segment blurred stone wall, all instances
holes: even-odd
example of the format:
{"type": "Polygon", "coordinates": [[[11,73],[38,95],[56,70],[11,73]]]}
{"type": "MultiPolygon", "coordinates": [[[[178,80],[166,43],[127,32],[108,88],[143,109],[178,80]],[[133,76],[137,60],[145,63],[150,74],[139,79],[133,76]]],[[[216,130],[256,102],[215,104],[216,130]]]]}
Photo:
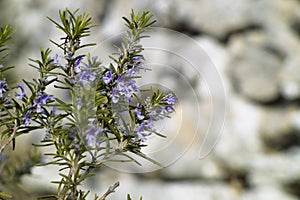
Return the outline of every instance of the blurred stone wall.
{"type": "MultiPolygon", "coordinates": [[[[124,199],[128,192],[136,199],[141,195],[144,199],[227,200],[295,200],[300,198],[300,114],[299,110],[300,90],[300,2],[295,0],[169,0],[160,1],[140,0],[131,1],[113,0],[60,1],[52,0],[45,3],[39,0],[9,1],[1,0],[0,5],[1,25],[7,21],[17,29],[15,42],[12,47],[15,52],[10,58],[9,63],[18,66],[17,76],[31,76],[27,66],[27,57],[38,57],[40,47],[48,47],[48,38],[57,39],[61,36],[45,18],[45,16],[57,17],[57,10],[66,7],[73,9],[79,7],[93,16],[95,22],[102,25],[95,29],[92,40],[102,44],[92,51],[105,61],[105,57],[111,50],[108,46],[118,41],[118,34],[124,30],[121,16],[128,16],[131,8],[138,10],[148,10],[156,15],[157,26],[166,28],[157,30],[146,42],[146,59],[153,72],[147,73],[145,84],[153,82],[170,89],[177,95],[180,103],[172,119],[159,125],[160,129],[168,135],[168,139],[149,139],[153,148],[147,149],[148,153],[167,166],[163,170],[143,162],[146,166],[146,172],[136,166],[128,165],[120,166],[110,165],[100,170],[96,177],[89,181],[85,187],[91,187],[93,192],[103,192],[117,180],[121,180],[121,187],[108,199],[124,199]],[[211,80],[222,81],[222,87],[215,87],[211,80]],[[207,148],[206,154],[200,154],[204,144],[214,149],[207,148]],[[226,117],[223,121],[224,109],[226,107],[226,117]],[[155,47],[155,51],[151,51],[151,47],[155,47]],[[213,68],[217,72],[209,72],[213,68]]],[[[42,181],[55,179],[54,175],[45,177],[43,168],[34,168],[32,177],[23,177],[32,183],[32,187],[27,186],[29,191],[38,186],[50,188],[42,181]]]]}

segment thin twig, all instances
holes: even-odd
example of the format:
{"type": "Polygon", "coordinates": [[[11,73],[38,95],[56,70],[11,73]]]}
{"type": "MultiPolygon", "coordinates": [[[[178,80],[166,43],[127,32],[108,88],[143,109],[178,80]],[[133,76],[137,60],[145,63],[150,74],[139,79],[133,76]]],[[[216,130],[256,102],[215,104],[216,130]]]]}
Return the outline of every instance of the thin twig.
{"type": "Polygon", "coordinates": [[[114,190],[120,185],[119,181],[117,182],[112,186],[110,186],[108,190],[103,194],[99,200],[105,200],[108,195],[116,191],[114,190]]]}
{"type": "Polygon", "coordinates": [[[92,170],[96,168],[100,168],[101,165],[110,160],[113,156],[117,154],[117,151],[113,151],[115,152],[112,152],[107,155],[102,159],[96,162],[95,165],[96,166],[91,166],[87,168],[83,175],[84,176],[89,175],[87,174],[91,173],[92,170]]]}
{"type": "Polygon", "coordinates": [[[3,144],[5,145],[2,145],[0,150],[0,154],[2,154],[2,153],[5,149],[12,141],[15,137],[16,133],[18,129],[16,124],[15,123],[12,134],[11,135],[8,140],[3,144]]]}

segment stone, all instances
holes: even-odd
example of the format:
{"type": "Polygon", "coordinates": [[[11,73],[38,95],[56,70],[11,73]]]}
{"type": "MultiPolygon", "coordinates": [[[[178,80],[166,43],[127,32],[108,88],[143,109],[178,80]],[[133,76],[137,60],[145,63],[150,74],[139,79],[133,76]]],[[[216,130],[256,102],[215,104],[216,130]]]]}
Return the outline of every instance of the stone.
{"type": "Polygon", "coordinates": [[[263,187],[254,189],[254,190],[246,192],[245,193],[242,197],[243,200],[254,200],[252,199],[259,200],[273,200],[277,199],[284,200],[294,200],[299,199],[295,197],[291,195],[290,195],[283,191],[278,187],[266,186],[263,187]]]}
{"type": "Polygon", "coordinates": [[[228,67],[228,74],[231,78],[232,84],[236,91],[245,97],[258,102],[265,103],[274,101],[278,98],[280,93],[279,84],[279,75],[281,68],[281,59],[268,49],[268,45],[265,41],[265,35],[262,33],[250,33],[245,36],[244,35],[234,37],[230,42],[231,61],[228,67]]]}
{"type": "Polygon", "coordinates": [[[300,161],[299,151],[299,147],[284,153],[262,153],[258,154],[254,157],[255,161],[250,164],[251,171],[249,174],[249,182],[254,186],[258,187],[262,187],[266,185],[272,185],[278,187],[282,187],[291,180],[298,180],[299,182],[300,176],[300,169],[299,165],[294,164],[300,161]]]}
{"type": "MultiPolygon", "coordinates": [[[[261,110],[252,103],[242,99],[235,95],[231,95],[227,97],[228,104],[227,105],[227,116],[226,120],[221,137],[213,151],[218,161],[221,168],[222,169],[229,169],[232,171],[242,172],[244,173],[250,170],[250,164],[257,154],[261,151],[261,147],[259,138],[257,132],[260,127],[260,122],[262,115],[261,110]]],[[[225,170],[225,175],[227,171],[225,170]]]]}
{"type": "Polygon", "coordinates": [[[289,149],[295,146],[300,145],[300,131],[295,128],[296,124],[293,124],[293,119],[297,110],[292,107],[283,109],[281,108],[272,110],[266,109],[264,116],[262,119],[259,131],[260,137],[263,145],[266,150],[276,151],[280,151],[289,149]]]}
{"type": "Polygon", "coordinates": [[[288,58],[284,64],[283,70],[282,70],[280,75],[281,81],[280,86],[281,92],[284,97],[289,100],[295,100],[300,98],[300,78],[299,73],[300,75],[300,69],[299,65],[300,61],[299,57],[295,55],[288,58]]]}
{"type": "Polygon", "coordinates": [[[174,4],[177,5],[175,10],[177,11],[176,17],[181,21],[185,21],[191,24],[191,26],[200,31],[213,36],[220,38],[224,37],[230,31],[244,27],[251,23],[247,13],[250,5],[252,4],[252,1],[246,0],[241,1],[231,0],[221,1],[223,0],[216,0],[192,1],[174,0],[174,4]]]}

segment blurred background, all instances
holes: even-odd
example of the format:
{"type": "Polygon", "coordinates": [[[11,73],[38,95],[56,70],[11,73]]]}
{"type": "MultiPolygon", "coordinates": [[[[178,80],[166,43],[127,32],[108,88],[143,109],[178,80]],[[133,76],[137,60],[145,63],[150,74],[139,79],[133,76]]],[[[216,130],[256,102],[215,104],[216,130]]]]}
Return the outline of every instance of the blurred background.
{"type": "MultiPolygon", "coordinates": [[[[16,31],[11,46],[11,54],[6,64],[17,66],[13,74],[9,74],[11,79],[29,78],[34,75],[28,65],[28,58],[39,58],[39,48],[55,47],[49,42],[49,38],[58,41],[63,35],[46,19],[46,15],[58,20],[58,11],[67,8],[88,12],[99,26],[94,29],[90,40],[99,44],[94,48],[90,49],[94,55],[98,55],[105,62],[112,49],[110,45],[120,40],[120,33],[125,30],[121,16],[129,16],[132,7],[135,11],[148,10],[156,16],[157,26],[149,39],[144,40],[146,64],[152,69],[141,84],[156,84],[174,92],[179,101],[173,118],[158,125],[160,131],[168,135],[167,139],[149,138],[149,146],[146,150],[150,156],[164,164],[165,168],[161,169],[143,162],[144,167],[129,165],[108,165],[99,170],[96,176],[87,181],[84,187],[100,194],[119,179],[121,186],[108,199],[125,199],[127,193],[131,194],[134,200],[142,196],[146,200],[154,199],[215,200],[293,200],[300,199],[300,74],[300,0],[166,0],[161,1],[141,0],[62,0],[43,1],[39,0],[0,0],[0,25],[11,24],[16,31]]],[[[16,194],[16,199],[35,199],[36,195],[52,193],[57,188],[49,182],[57,179],[57,169],[49,167],[34,167],[29,175],[23,175],[19,186],[20,194],[16,194]]],[[[27,136],[20,136],[15,153],[23,154],[29,151],[33,142],[37,142],[43,133],[37,133],[27,136]]],[[[8,187],[14,192],[16,186],[8,187]]]]}

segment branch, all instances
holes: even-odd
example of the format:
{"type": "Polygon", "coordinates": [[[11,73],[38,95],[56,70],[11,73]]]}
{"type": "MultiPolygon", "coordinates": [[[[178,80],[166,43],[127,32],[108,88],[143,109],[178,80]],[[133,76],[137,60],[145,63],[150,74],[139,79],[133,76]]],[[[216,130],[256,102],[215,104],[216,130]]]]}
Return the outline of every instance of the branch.
{"type": "Polygon", "coordinates": [[[11,135],[7,141],[2,145],[0,150],[0,154],[2,154],[5,149],[12,141],[15,137],[16,135],[16,133],[18,129],[16,124],[15,123],[12,134],[11,135]]]}
{"type": "Polygon", "coordinates": [[[109,188],[102,196],[99,200],[105,200],[108,195],[116,191],[114,190],[121,184],[118,182],[117,181],[114,185],[109,187],[109,188]]]}

